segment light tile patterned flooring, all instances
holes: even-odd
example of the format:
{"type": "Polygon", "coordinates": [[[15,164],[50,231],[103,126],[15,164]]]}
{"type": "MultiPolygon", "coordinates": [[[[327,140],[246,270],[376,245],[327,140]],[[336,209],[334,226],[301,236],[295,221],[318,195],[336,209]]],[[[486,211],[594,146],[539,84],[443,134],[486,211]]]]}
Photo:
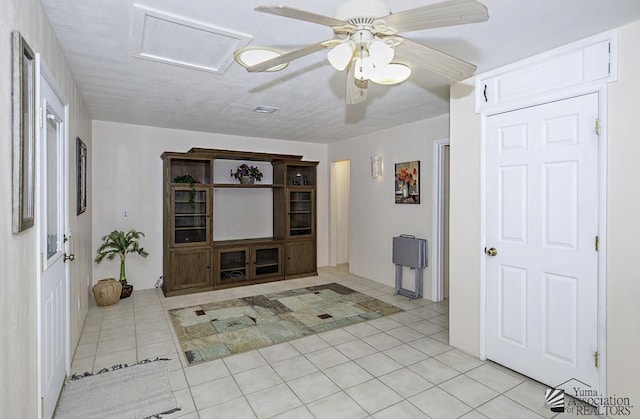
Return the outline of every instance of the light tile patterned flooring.
{"type": "Polygon", "coordinates": [[[160,290],[137,291],[114,308],[91,307],[82,334],[72,365],[72,373],[95,371],[121,363],[134,363],[142,359],[160,357],[170,358],[170,382],[181,411],[166,417],[187,419],[230,418],[376,418],[527,418],[554,417],[553,413],[543,406],[544,386],[491,362],[484,362],[449,346],[448,325],[448,302],[434,303],[425,299],[413,300],[393,294],[393,288],[347,273],[346,265],[333,268],[320,268],[320,276],[169,298],[165,298],[160,290]],[[187,366],[168,319],[168,309],[315,285],[336,282],[403,308],[405,312],[273,346],[193,366],[187,366]]]}

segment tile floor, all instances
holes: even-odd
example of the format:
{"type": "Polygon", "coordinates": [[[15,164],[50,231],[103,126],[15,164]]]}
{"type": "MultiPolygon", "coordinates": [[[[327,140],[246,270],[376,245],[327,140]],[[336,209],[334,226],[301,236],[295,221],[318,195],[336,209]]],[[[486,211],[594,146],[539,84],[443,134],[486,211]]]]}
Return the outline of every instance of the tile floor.
{"type": "Polygon", "coordinates": [[[345,265],[335,268],[321,268],[319,276],[185,296],[165,298],[160,290],[137,291],[114,308],[91,307],[83,331],[72,365],[72,373],[95,371],[120,363],[134,363],[145,358],[170,357],[170,382],[181,411],[166,417],[187,419],[228,418],[394,418],[549,418],[555,415],[543,406],[544,386],[491,362],[484,362],[449,346],[448,325],[448,302],[436,303],[423,299],[412,301],[405,297],[394,296],[392,288],[348,273],[345,265]],[[403,308],[405,312],[273,346],[189,367],[181,353],[167,315],[168,309],[308,286],[336,282],[403,308]]]}

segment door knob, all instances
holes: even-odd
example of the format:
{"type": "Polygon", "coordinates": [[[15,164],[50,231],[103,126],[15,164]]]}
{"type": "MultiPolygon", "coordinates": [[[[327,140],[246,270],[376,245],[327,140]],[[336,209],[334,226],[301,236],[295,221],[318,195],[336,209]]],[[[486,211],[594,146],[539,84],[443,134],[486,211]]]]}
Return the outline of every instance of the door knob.
{"type": "Polygon", "coordinates": [[[65,252],[63,259],[64,262],[69,261],[73,261],[75,259],[75,255],[73,254],[69,254],[68,256],[65,252]]]}
{"type": "Polygon", "coordinates": [[[490,247],[492,248],[486,248],[485,246],[485,254],[489,255],[487,256],[492,256],[492,257],[497,255],[498,253],[496,248],[490,247]]]}

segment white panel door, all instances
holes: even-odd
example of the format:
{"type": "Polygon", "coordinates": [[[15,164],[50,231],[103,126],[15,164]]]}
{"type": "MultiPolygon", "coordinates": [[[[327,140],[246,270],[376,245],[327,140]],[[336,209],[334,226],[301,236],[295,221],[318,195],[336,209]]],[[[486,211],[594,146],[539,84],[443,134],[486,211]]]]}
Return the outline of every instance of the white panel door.
{"type": "Polygon", "coordinates": [[[598,94],[591,94],[488,117],[486,123],[486,203],[487,357],[494,361],[551,386],[556,386],[568,380],[577,379],[597,390],[598,375],[594,356],[597,350],[597,253],[595,247],[598,223],[598,138],[595,129],[598,112],[598,94]]]}
{"type": "Polygon", "coordinates": [[[67,207],[65,200],[65,176],[67,165],[65,158],[64,109],[60,101],[43,77],[41,80],[41,104],[43,115],[43,122],[40,131],[40,201],[41,261],[42,273],[39,286],[39,349],[40,367],[39,372],[41,399],[42,406],[41,411],[43,418],[51,418],[67,373],[68,355],[68,321],[69,311],[67,293],[68,286],[65,265],[65,259],[67,207]]]}

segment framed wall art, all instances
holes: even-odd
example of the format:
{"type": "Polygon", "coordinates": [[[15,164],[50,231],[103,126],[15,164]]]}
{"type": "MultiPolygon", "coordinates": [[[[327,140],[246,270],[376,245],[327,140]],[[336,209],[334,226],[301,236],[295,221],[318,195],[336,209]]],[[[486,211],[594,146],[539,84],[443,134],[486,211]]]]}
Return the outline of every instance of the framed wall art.
{"type": "Polygon", "coordinates": [[[12,232],[18,233],[33,227],[35,218],[35,60],[35,54],[21,35],[19,31],[12,31],[12,38],[12,232]]]}
{"type": "Polygon", "coordinates": [[[411,162],[395,163],[395,203],[402,204],[420,204],[420,161],[409,161],[411,162]]]}
{"type": "Polygon", "coordinates": [[[77,199],[77,215],[79,215],[86,211],[87,203],[87,148],[85,143],[78,136],[76,139],[76,156],[77,178],[76,187],[77,199]]]}

